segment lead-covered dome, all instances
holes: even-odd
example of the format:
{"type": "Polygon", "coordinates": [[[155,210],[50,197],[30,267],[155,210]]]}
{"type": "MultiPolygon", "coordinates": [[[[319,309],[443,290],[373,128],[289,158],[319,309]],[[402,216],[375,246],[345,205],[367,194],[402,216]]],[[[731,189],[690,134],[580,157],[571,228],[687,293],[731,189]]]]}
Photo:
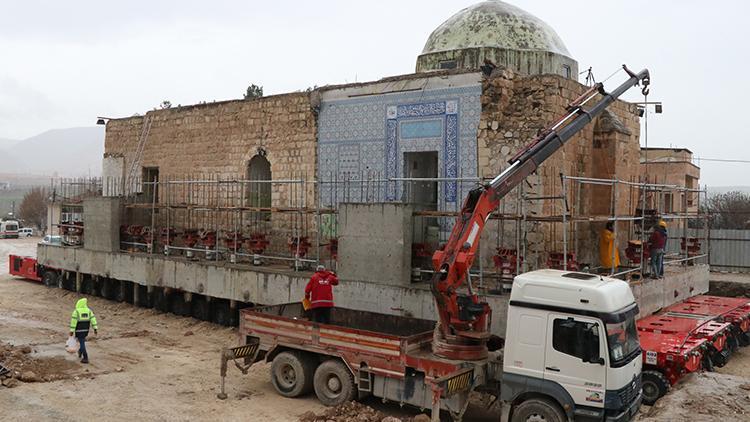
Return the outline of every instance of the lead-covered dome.
{"type": "Polygon", "coordinates": [[[499,1],[485,1],[464,9],[455,14],[433,31],[429,37],[417,62],[417,72],[457,67],[462,68],[478,68],[486,59],[524,74],[555,73],[574,79],[577,74],[577,62],[572,59],[564,43],[552,28],[542,20],[515,6],[499,1]]]}

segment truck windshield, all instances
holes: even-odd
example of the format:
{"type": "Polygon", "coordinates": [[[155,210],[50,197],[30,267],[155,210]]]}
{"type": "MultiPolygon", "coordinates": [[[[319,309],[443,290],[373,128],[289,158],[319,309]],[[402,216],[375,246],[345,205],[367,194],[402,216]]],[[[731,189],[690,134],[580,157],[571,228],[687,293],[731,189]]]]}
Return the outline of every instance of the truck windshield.
{"type": "Polygon", "coordinates": [[[617,323],[606,323],[608,345],[611,363],[616,364],[628,359],[636,352],[640,352],[640,348],[635,320],[635,315],[631,315],[624,321],[617,323]]]}

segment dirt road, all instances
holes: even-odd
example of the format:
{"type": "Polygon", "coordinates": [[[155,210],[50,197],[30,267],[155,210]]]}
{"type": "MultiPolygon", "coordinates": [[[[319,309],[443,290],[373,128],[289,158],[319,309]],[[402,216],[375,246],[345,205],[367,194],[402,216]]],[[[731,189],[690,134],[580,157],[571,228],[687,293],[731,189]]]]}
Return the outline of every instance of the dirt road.
{"type": "Polygon", "coordinates": [[[79,421],[83,414],[87,419],[164,421],[213,420],[294,421],[306,411],[321,411],[322,407],[313,396],[299,399],[288,399],[278,396],[268,381],[268,365],[255,365],[246,376],[231,367],[227,381],[229,400],[223,401],[216,399],[219,379],[218,368],[220,348],[236,343],[235,330],[204,322],[139,308],[94,297],[89,298],[89,304],[99,319],[100,333],[88,343],[91,365],[82,365],[64,349],[70,315],[77,298],[76,294],[58,289],[48,289],[36,283],[14,279],[7,274],[7,256],[9,252],[34,255],[37,239],[0,239],[0,344],[7,343],[17,346],[30,345],[32,352],[26,357],[45,363],[44,368],[36,377],[63,378],[55,381],[23,383],[14,388],[0,388],[0,407],[3,411],[2,421],[79,421]]]}
{"type": "MultiPolygon", "coordinates": [[[[268,379],[268,364],[255,364],[247,376],[230,367],[227,383],[228,401],[217,400],[219,353],[222,346],[236,344],[235,329],[91,297],[88,302],[97,315],[100,325],[99,335],[91,338],[88,346],[92,364],[84,365],[64,350],[69,320],[77,295],[64,290],[46,288],[37,283],[15,279],[7,274],[7,253],[34,255],[37,239],[0,239],[0,361],[11,362],[28,382],[22,382],[13,388],[0,387],[0,407],[3,421],[77,421],[82,416],[117,421],[133,420],[154,421],[240,421],[296,421],[307,412],[323,413],[324,409],[314,396],[297,399],[286,399],[276,394],[268,379]]],[[[750,346],[737,352],[725,367],[714,373],[689,375],[652,408],[644,407],[639,421],[666,421],[681,420],[706,421],[750,420],[750,346]]],[[[413,409],[382,405],[370,399],[367,404],[389,415],[407,417],[420,413],[413,409]]],[[[466,420],[498,420],[494,414],[471,409],[466,420]]]]}

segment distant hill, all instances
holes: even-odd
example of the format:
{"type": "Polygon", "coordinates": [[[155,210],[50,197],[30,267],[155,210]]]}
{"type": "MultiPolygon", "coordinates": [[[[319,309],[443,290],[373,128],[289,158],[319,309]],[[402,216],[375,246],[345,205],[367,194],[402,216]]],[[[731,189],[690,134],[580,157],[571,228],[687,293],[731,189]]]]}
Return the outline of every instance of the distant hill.
{"type": "Polygon", "coordinates": [[[4,138],[0,138],[0,150],[10,147],[18,143],[18,140],[4,138]]]}
{"type": "Polygon", "coordinates": [[[69,177],[90,176],[99,176],[101,172],[102,158],[104,150],[104,127],[79,127],[78,128],[56,129],[47,131],[27,139],[18,141],[11,145],[6,145],[0,139],[0,169],[4,173],[44,175],[50,176],[55,175],[69,177]]]}

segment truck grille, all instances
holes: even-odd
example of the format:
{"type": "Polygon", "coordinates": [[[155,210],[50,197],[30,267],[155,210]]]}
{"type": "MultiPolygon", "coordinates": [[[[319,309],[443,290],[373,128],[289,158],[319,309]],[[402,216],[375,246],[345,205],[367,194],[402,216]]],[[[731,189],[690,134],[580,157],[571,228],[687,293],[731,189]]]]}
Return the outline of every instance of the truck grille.
{"type": "Polygon", "coordinates": [[[622,404],[626,406],[633,402],[641,392],[641,379],[640,375],[633,380],[633,381],[623,388],[617,392],[619,398],[622,404]]]}

